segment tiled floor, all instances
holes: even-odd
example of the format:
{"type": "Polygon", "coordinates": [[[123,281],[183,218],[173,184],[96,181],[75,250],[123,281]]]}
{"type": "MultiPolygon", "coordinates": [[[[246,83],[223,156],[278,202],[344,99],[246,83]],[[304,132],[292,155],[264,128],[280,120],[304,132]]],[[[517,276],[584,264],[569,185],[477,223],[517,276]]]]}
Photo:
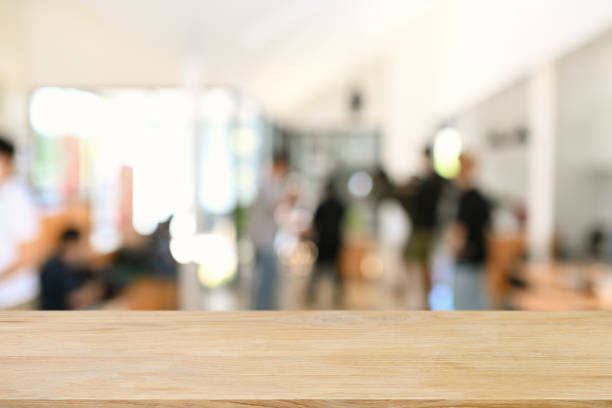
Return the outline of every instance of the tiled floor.
{"type": "MultiPolygon", "coordinates": [[[[415,269],[395,263],[395,267],[386,269],[382,276],[375,280],[356,279],[346,281],[342,309],[365,310],[403,310],[407,309],[416,310],[423,309],[424,301],[421,289],[420,276],[415,269]]],[[[325,310],[338,308],[333,303],[333,284],[332,279],[322,279],[318,288],[315,303],[309,303],[305,296],[309,275],[295,274],[284,271],[280,275],[279,292],[279,308],[283,310],[325,310]]],[[[249,309],[252,280],[247,272],[236,288],[223,288],[202,291],[202,308],[209,310],[249,309]]],[[[435,262],[434,287],[430,296],[430,301],[433,309],[449,309],[452,304],[452,296],[449,284],[449,263],[444,261],[444,257],[437,257],[435,262]]]]}

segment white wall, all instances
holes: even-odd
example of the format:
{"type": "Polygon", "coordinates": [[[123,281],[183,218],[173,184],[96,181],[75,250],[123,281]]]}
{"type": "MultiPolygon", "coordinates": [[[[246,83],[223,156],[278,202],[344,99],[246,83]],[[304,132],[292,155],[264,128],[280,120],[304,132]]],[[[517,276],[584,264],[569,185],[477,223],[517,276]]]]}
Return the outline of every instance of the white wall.
{"type": "Polygon", "coordinates": [[[522,0],[502,1],[480,0],[443,0],[433,23],[435,84],[434,109],[437,115],[446,116],[460,111],[528,74],[536,67],[555,59],[595,37],[612,24],[612,3],[608,0],[522,0]]]}
{"type": "Polygon", "coordinates": [[[383,139],[381,153],[381,161],[391,177],[396,180],[401,181],[421,170],[423,148],[431,138],[435,119],[432,108],[434,80],[433,71],[431,26],[428,18],[416,23],[403,33],[401,41],[395,42],[387,55],[387,66],[383,83],[382,114],[381,119],[383,139]]]}
{"type": "Polygon", "coordinates": [[[556,75],[557,67],[555,62],[550,62],[533,71],[529,78],[529,128],[530,132],[529,145],[527,211],[527,239],[530,259],[534,261],[550,261],[552,257],[552,245],[555,233],[555,207],[554,203],[555,195],[555,168],[556,156],[555,151],[557,135],[557,79],[556,75]]]}
{"type": "Polygon", "coordinates": [[[26,0],[25,41],[25,55],[27,80],[31,87],[42,85],[92,86],[139,85],[179,85],[179,66],[176,60],[154,48],[145,41],[137,38],[131,33],[93,14],[83,7],[82,3],[74,0],[26,0]]]}
{"type": "Polygon", "coordinates": [[[466,149],[477,155],[479,183],[488,194],[496,198],[507,200],[517,203],[525,203],[527,196],[527,167],[528,145],[511,142],[504,143],[497,147],[491,143],[490,136],[491,132],[510,134],[520,128],[526,128],[528,124],[528,100],[527,83],[524,79],[488,98],[455,117],[453,124],[460,132],[464,141],[466,149]]]}
{"type": "Polygon", "coordinates": [[[559,127],[557,154],[557,187],[556,202],[557,224],[562,237],[568,242],[570,250],[580,252],[584,247],[584,240],[589,229],[598,224],[604,223],[608,228],[612,228],[612,114],[612,35],[611,31],[599,39],[562,59],[559,63],[558,72],[558,105],[559,127]]]}
{"type": "Polygon", "coordinates": [[[0,0],[0,129],[20,139],[25,136],[25,119],[26,99],[24,65],[24,2],[10,0],[0,0]]]}

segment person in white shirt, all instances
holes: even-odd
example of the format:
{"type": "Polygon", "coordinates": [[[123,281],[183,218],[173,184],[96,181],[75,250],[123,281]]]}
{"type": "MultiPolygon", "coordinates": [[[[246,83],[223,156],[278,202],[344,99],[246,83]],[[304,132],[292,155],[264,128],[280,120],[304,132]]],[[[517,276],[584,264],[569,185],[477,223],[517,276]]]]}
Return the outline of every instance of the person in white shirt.
{"type": "Polygon", "coordinates": [[[37,256],[36,242],[39,234],[39,221],[37,211],[26,186],[15,177],[15,147],[10,141],[0,135],[0,309],[33,309],[39,292],[39,281],[36,268],[37,256]]]}

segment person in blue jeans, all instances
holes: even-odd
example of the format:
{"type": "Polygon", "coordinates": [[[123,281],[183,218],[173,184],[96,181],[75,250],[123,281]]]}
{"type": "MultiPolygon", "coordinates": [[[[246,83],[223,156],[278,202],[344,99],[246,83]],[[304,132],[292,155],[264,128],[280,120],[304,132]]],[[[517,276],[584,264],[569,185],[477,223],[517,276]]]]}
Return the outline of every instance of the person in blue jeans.
{"type": "Polygon", "coordinates": [[[262,179],[259,192],[250,216],[250,236],[255,248],[255,265],[253,291],[253,310],[273,310],[278,308],[277,294],[278,284],[277,258],[275,251],[275,241],[278,230],[278,224],[276,220],[276,210],[285,197],[285,180],[288,170],[288,163],[284,157],[275,157],[270,174],[262,179]]]}
{"type": "Polygon", "coordinates": [[[461,169],[456,181],[461,190],[458,206],[455,227],[461,244],[458,249],[454,280],[454,305],[456,310],[487,310],[490,306],[486,277],[485,262],[487,258],[487,237],[490,224],[490,206],[488,201],[474,185],[474,159],[467,154],[462,154],[460,159],[461,169]]]}

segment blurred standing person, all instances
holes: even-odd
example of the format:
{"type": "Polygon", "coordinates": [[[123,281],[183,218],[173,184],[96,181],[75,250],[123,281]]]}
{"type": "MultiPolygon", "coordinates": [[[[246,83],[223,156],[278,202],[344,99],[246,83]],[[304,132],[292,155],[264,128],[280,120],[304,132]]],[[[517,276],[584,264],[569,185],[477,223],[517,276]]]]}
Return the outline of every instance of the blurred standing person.
{"type": "Polygon", "coordinates": [[[313,230],[315,243],[318,249],[318,254],[315,267],[310,278],[307,290],[307,300],[311,303],[315,302],[316,294],[317,284],[321,277],[328,275],[334,277],[334,304],[336,308],[341,307],[343,294],[343,282],[341,272],[339,269],[339,257],[343,242],[343,222],[346,211],[346,207],[339,197],[335,187],[334,183],[331,179],[327,184],[325,190],[325,195],[315,211],[313,221],[313,230]]]}
{"type": "Polygon", "coordinates": [[[460,157],[460,171],[455,181],[461,190],[458,206],[456,222],[453,228],[457,253],[457,262],[454,279],[454,304],[456,310],[483,310],[489,308],[488,293],[484,266],[487,256],[487,238],[490,222],[490,206],[487,200],[475,186],[474,177],[475,162],[472,156],[464,152],[460,157]]]}
{"type": "Polygon", "coordinates": [[[396,198],[397,192],[397,188],[392,181],[385,170],[382,167],[378,166],[375,170],[373,177],[373,196],[377,205],[386,199],[396,198]]]}
{"type": "Polygon", "coordinates": [[[35,268],[38,256],[36,244],[39,232],[39,223],[37,211],[26,186],[16,177],[15,150],[13,143],[0,135],[0,309],[26,310],[35,308],[39,289],[37,272],[35,268]]]}
{"type": "Polygon", "coordinates": [[[275,157],[270,172],[261,180],[259,192],[252,209],[250,220],[250,236],[255,248],[255,267],[253,291],[253,308],[257,310],[273,310],[277,308],[277,288],[278,284],[277,261],[275,250],[275,239],[279,228],[276,211],[286,196],[286,178],[288,171],[288,163],[284,157],[275,157]]]}
{"type": "Polygon", "coordinates": [[[411,185],[408,189],[408,197],[402,200],[408,212],[412,228],[412,232],[406,250],[406,256],[409,262],[415,262],[420,272],[425,308],[429,308],[429,294],[431,290],[432,282],[430,263],[434,245],[434,235],[437,224],[438,206],[441,196],[446,184],[446,180],[437,174],[434,169],[431,147],[427,147],[423,152],[424,171],[423,176],[412,180],[411,185]]]}

